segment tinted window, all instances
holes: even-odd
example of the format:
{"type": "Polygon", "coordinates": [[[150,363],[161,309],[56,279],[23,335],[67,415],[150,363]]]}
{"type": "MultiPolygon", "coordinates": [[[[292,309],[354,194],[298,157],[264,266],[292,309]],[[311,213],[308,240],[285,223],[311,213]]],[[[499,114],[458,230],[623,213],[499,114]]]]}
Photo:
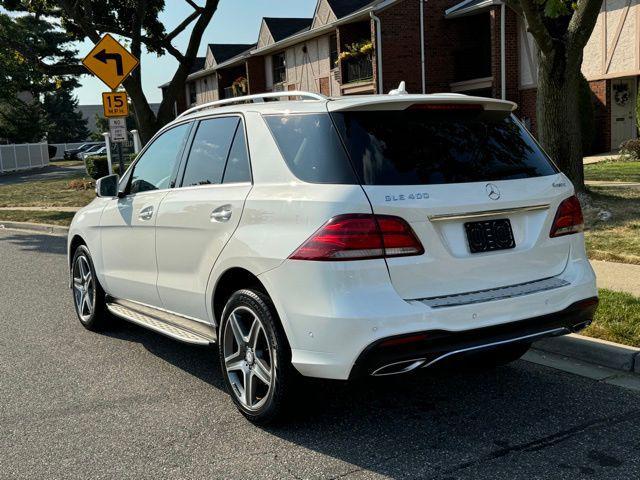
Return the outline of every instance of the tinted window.
{"type": "Polygon", "coordinates": [[[525,129],[511,117],[501,112],[472,111],[458,112],[416,110],[412,111],[367,111],[334,113],[333,117],[346,145],[355,169],[364,185],[403,185],[459,183],[516,179],[556,174],[555,169],[525,129]]]}
{"type": "Polygon", "coordinates": [[[229,154],[223,178],[223,183],[228,183],[251,182],[251,175],[244,128],[242,121],[240,121],[237,128],[233,144],[229,154]]]}
{"type": "Polygon", "coordinates": [[[288,166],[294,175],[305,182],[316,183],[351,184],[357,183],[354,174],[339,138],[328,114],[310,114],[306,115],[272,115],[264,117],[288,166]]]}
{"type": "Polygon", "coordinates": [[[182,152],[190,126],[189,124],[183,124],[165,132],[155,139],[151,145],[147,148],[135,165],[131,177],[130,193],[135,193],[152,190],[169,188],[168,187],[180,154],[182,152]]]}
{"type": "Polygon", "coordinates": [[[200,122],[191,147],[183,177],[182,186],[189,186],[213,184],[220,184],[222,181],[225,165],[239,120],[239,117],[225,117],[206,120],[200,122]]]}

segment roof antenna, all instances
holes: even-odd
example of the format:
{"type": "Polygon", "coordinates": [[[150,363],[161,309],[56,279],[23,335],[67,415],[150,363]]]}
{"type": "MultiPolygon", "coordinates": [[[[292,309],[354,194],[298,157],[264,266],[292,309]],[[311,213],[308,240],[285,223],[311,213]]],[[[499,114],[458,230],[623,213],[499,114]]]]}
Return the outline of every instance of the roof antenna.
{"type": "Polygon", "coordinates": [[[389,92],[389,95],[407,95],[408,93],[406,89],[405,81],[401,81],[397,89],[394,89],[389,92]]]}

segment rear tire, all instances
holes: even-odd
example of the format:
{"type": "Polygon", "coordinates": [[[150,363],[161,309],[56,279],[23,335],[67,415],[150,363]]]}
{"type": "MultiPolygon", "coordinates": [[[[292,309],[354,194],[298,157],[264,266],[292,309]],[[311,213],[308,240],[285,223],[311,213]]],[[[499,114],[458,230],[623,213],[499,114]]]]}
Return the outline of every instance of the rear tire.
{"type": "Polygon", "coordinates": [[[75,310],[79,320],[84,327],[91,331],[101,331],[106,329],[110,322],[111,318],[106,306],[105,293],[98,280],[89,250],[85,245],[81,245],[75,250],[71,266],[71,279],[75,310]]]}
{"type": "Polygon", "coordinates": [[[238,410],[250,421],[259,424],[266,424],[282,418],[292,393],[297,374],[291,364],[291,351],[284,332],[281,327],[273,304],[267,295],[259,291],[244,289],[235,292],[228,301],[224,309],[219,331],[219,360],[228,391],[238,410]]]}

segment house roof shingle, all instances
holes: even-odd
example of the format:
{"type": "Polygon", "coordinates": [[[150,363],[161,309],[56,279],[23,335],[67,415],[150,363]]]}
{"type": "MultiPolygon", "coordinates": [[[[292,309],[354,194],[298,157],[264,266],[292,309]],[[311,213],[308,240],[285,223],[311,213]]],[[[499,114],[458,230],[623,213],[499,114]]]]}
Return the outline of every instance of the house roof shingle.
{"type": "Polygon", "coordinates": [[[375,0],[328,0],[329,5],[338,19],[342,18],[356,11],[361,9],[370,4],[375,0]]]}
{"type": "Polygon", "coordinates": [[[312,18],[287,18],[265,17],[264,20],[275,42],[282,40],[298,32],[309,29],[313,20],[312,18]]]}
{"type": "Polygon", "coordinates": [[[255,47],[255,44],[209,44],[209,48],[211,51],[215,60],[218,64],[222,63],[242,53],[255,47]]]}

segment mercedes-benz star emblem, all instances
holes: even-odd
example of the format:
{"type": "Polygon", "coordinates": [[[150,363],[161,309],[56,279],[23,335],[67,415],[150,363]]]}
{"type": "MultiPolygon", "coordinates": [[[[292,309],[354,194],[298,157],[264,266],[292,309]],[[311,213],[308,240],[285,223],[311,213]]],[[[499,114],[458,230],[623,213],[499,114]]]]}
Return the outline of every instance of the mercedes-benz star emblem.
{"type": "Polygon", "coordinates": [[[490,199],[495,200],[496,200],[500,199],[501,195],[499,188],[494,184],[490,183],[488,183],[485,188],[486,192],[490,199]]]}

